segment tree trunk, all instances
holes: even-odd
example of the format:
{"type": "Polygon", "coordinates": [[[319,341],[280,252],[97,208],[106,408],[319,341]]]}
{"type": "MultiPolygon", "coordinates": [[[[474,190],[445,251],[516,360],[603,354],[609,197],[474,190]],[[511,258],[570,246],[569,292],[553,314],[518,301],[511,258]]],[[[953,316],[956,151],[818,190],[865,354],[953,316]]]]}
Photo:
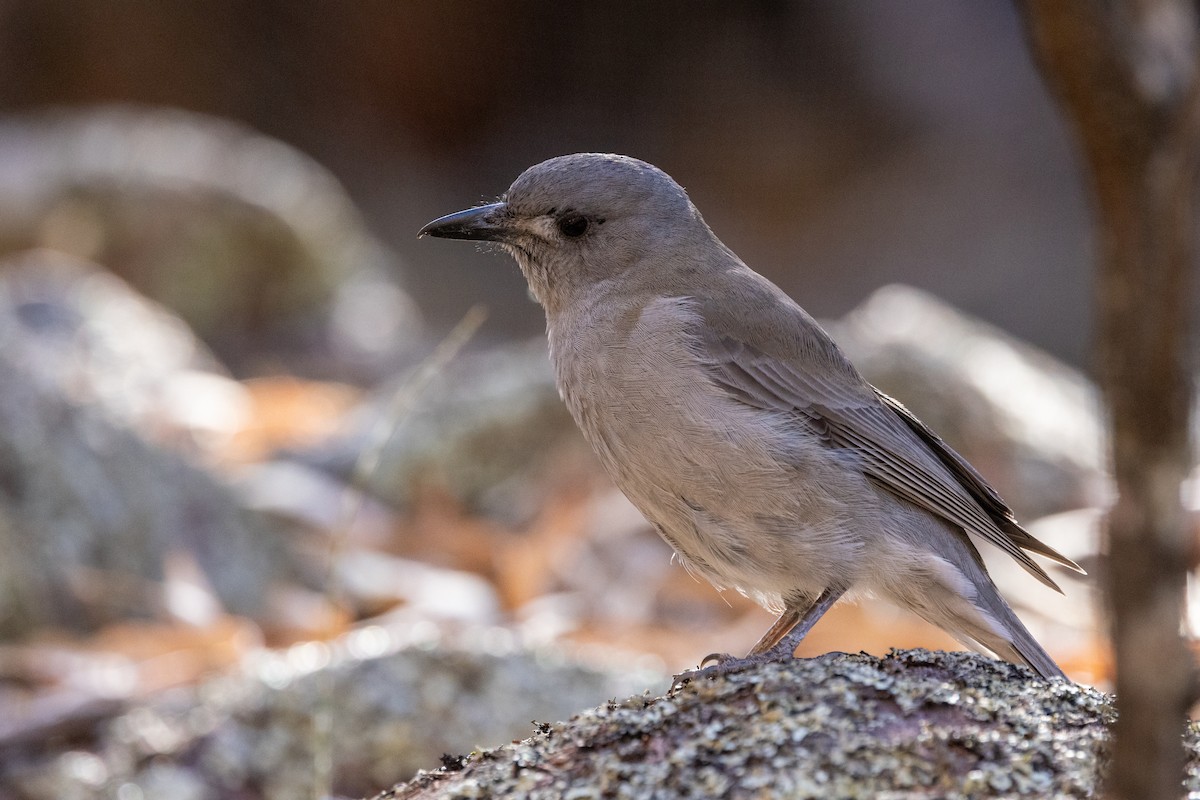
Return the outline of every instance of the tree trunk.
{"type": "Polygon", "coordinates": [[[1097,302],[1099,368],[1111,418],[1113,471],[1119,498],[1108,516],[1106,590],[1116,656],[1118,709],[1114,761],[1108,789],[1110,796],[1142,800],[1180,796],[1184,765],[1181,736],[1194,692],[1193,662],[1179,632],[1186,577],[1192,554],[1191,534],[1179,491],[1189,466],[1188,418],[1190,403],[1188,315],[1195,218],[1194,191],[1200,116],[1197,9],[1183,0],[1026,0],[1022,4],[1036,57],[1075,126],[1091,174],[1099,220],[1097,302]]]}

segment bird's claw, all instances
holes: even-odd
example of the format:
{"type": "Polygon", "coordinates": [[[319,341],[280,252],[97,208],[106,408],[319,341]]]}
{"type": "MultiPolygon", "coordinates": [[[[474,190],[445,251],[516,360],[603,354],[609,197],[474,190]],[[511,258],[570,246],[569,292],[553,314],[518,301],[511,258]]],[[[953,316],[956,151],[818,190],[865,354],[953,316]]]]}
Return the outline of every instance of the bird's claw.
{"type": "Polygon", "coordinates": [[[703,658],[697,668],[674,675],[671,686],[672,690],[681,687],[691,681],[701,678],[710,678],[727,674],[759,661],[754,657],[739,657],[726,653],[711,653],[703,658]]]}
{"type": "Polygon", "coordinates": [[[728,653],[711,653],[702,659],[699,664],[699,669],[704,669],[709,662],[713,662],[714,666],[738,660],[736,657],[728,653]]]}

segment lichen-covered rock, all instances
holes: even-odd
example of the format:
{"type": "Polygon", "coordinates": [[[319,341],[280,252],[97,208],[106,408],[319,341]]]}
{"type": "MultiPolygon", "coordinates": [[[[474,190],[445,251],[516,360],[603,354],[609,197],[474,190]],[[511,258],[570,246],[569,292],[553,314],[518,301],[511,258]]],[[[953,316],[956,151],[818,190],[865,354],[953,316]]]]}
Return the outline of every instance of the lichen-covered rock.
{"type": "Polygon", "coordinates": [[[1097,792],[1108,750],[1107,725],[1114,717],[1110,696],[1069,682],[1039,681],[1027,670],[973,654],[914,651],[896,651],[885,658],[837,653],[813,659],[759,665],[719,677],[690,679],[663,697],[637,697],[584,712],[568,722],[545,725],[527,740],[474,753],[377,796],[376,800],[415,800],[419,798],[768,798],[1006,798],[1091,797],[1097,792]]]}
{"type": "Polygon", "coordinates": [[[169,555],[185,553],[198,565],[226,610],[249,615],[260,612],[271,580],[287,574],[294,561],[281,538],[270,534],[260,520],[240,507],[235,490],[202,466],[196,445],[229,429],[229,418],[237,416],[243,393],[179,319],[98,266],[40,249],[0,263],[0,552],[0,639],[19,636],[46,625],[86,631],[129,616],[144,616],[156,609],[141,581],[161,581],[169,555]]]}

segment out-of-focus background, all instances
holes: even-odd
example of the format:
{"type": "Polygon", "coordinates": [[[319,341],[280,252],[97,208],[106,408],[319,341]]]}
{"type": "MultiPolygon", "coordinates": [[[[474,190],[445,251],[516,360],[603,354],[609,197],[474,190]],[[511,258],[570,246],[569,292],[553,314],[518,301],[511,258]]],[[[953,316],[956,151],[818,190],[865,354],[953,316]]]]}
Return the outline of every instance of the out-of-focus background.
{"type": "MultiPolygon", "coordinates": [[[[0,19],[0,102],[11,115],[69,114],[101,102],[180,108],[235,121],[311,156],[341,182],[369,228],[397,254],[404,280],[437,332],[480,297],[492,305],[491,336],[537,333],[542,321],[510,269],[455,249],[416,243],[413,231],[428,217],[498,195],[524,167],[555,155],[584,150],[624,152],[657,163],[682,183],[728,245],[823,317],[842,315],[881,284],[901,281],[934,291],[945,300],[1078,364],[1087,356],[1090,243],[1078,172],[1064,125],[1030,61],[1015,12],[1005,1],[950,8],[925,3],[640,3],[564,8],[545,2],[339,3],[325,2],[99,3],[46,0],[6,3],[0,19]]],[[[5,145],[5,162],[21,158],[12,142],[5,145]]]]}
{"type": "MultiPolygon", "coordinates": [[[[547,157],[582,150],[623,152],[658,164],[684,185],[723,241],[822,319],[872,381],[903,400],[978,466],[1037,533],[1084,564],[1094,564],[1096,507],[1104,495],[1102,424],[1088,370],[1092,229],[1070,135],[1035,70],[1009,3],[718,3],[390,2],[8,0],[0,12],[0,797],[286,797],[322,781],[324,743],[335,741],[332,781],[338,793],[368,794],[454,753],[524,735],[530,718],[558,718],[612,696],[639,692],[715,650],[744,651],[771,621],[739,596],[694,582],[603,476],[555,396],[541,336],[544,320],[512,262],[464,244],[415,239],[424,221],[499,195],[522,169],[547,157]],[[476,303],[486,303],[488,320],[456,358],[428,361],[437,345],[476,303]],[[348,491],[369,464],[361,501],[348,491]],[[337,708],[332,737],[319,721],[337,708]]],[[[1103,684],[1110,670],[1088,583],[1057,572],[1067,592],[1061,599],[999,559],[993,569],[1029,625],[1075,678],[1103,684]]],[[[900,611],[868,603],[840,608],[813,631],[801,653],[955,643],[900,611]]]]}

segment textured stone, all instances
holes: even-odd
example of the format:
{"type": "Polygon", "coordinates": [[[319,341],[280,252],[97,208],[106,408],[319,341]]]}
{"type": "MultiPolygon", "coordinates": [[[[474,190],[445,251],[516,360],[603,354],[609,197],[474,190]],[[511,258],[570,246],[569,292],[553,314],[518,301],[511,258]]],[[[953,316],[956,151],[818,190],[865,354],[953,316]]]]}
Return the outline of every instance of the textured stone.
{"type": "Polygon", "coordinates": [[[692,679],[665,695],[636,697],[581,713],[567,722],[549,725],[523,741],[471,753],[467,758],[376,796],[378,800],[483,796],[495,798],[560,798],[568,795],[636,798],[723,797],[853,798],[1092,797],[1098,789],[1108,752],[1107,724],[1114,718],[1110,696],[1072,683],[1038,681],[1028,670],[972,654],[915,650],[894,652],[886,658],[836,653],[812,659],[759,665],[721,677],[692,679]]]}

